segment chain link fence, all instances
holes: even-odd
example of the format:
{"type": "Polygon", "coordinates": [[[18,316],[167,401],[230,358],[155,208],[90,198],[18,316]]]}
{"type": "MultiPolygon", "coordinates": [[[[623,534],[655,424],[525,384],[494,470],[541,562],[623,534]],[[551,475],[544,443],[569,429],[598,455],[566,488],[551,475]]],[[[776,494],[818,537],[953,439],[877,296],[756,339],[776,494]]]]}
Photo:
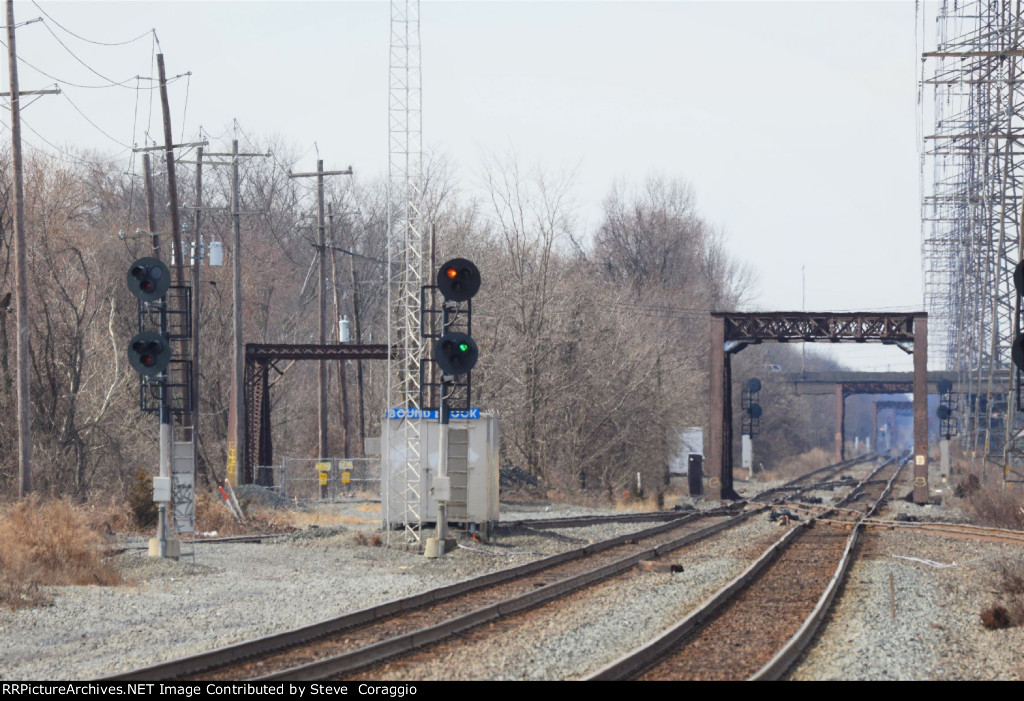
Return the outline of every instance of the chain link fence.
{"type": "Polygon", "coordinates": [[[322,460],[305,458],[285,458],[280,466],[262,466],[257,469],[268,471],[273,478],[273,490],[286,499],[304,501],[329,501],[362,498],[380,498],[380,460],[376,458],[331,458],[322,460]]]}

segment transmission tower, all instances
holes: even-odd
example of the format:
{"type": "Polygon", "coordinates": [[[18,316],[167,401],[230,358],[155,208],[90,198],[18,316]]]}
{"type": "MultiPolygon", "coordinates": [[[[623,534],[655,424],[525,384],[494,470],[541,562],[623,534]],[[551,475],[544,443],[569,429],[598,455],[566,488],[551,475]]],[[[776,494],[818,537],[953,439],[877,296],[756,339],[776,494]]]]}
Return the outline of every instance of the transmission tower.
{"type": "Polygon", "coordinates": [[[934,15],[936,34],[934,50],[923,52],[919,102],[923,122],[933,125],[924,135],[922,166],[922,246],[925,282],[925,302],[930,318],[932,357],[959,376],[957,403],[961,443],[970,454],[1003,465],[1009,480],[1011,466],[1021,469],[1024,443],[1018,436],[1019,378],[1010,358],[1012,342],[1020,327],[1020,302],[1013,285],[1013,272],[1021,258],[1024,151],[1019,144],[1024,134],[1024,81],[1020,0],[943,0],[934,15]]]}
{"type": "MultiPolygon", "coordinates": [[[[396,349],[396,357],[389,360],[388,387],[389,406],[405,410],[405,416],[417,416],[420,409],[420,366],[424,355],[420,327],[420,292],[423,280],[422,174],[420,28],[418,0],[392,0],[391,9],[389,124],[389,212],[388,220],[389,283],[389,345],[396,349]]],[[[397,458],[402,464],[388,479],[388,489],[405,513],[402,519],[409,541],[420,541],[421,505],[420,431],[418,419],[403,420],[396,436],[390,418],[385,424],[385,449],[393,452],[383,458],[388,465],[395,455],[393,446],[403,446],[397,458]]]]}

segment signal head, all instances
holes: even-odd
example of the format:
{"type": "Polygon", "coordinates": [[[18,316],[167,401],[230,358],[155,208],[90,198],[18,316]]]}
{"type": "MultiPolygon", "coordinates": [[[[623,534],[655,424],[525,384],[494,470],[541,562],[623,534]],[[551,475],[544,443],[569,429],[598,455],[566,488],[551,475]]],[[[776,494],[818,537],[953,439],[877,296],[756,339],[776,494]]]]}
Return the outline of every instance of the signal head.
{"type": "Polygon", "coordinates": [[[150,331],[140,333],[133,337],[129,344],[128,354],[130,363],[135,370],[144,376],[156,376],[164,373],[172,356],[170,344],[165,336],[158,332],[150,331]]]}
{"type": "Polygon", "coordinates": [[[459,375],[469,373],[475,365],[478,358],[478,349],[476,343],[469,335],[459,332],[449,332],[441,336],[435,344],[434,357],[444,375],[459,375]]]}
{"type": "Polygon", "coordinates": [[[455,258],[442,265],[438,271],[436,283],[446,301],[461,302],[468,301],[476,294],[480,287],[481,281],[480,274],[477,268],[471,261],[461,258],[455,258]]]}
{"type": "Polygon", "coordinates": [[[170,274],[166,265],[158,259],[148,257],[138,259],[130,266],[127,276],[127,281],[129,288],[138,299],[144,302],[151,302],[163,298],[170,286],[170,274]]]}

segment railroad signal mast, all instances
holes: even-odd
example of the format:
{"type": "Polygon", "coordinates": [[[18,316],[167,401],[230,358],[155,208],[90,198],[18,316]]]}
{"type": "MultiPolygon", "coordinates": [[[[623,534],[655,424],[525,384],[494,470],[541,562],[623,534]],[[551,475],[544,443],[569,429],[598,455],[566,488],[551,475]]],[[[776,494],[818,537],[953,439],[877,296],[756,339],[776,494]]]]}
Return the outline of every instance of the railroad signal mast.
{"type": "Polygon", "coordinates": [[[176,451],[173,435],[173,414],[188,412],[191,407],[190,372],[173,373],[185,379],[179,384],[173,384],[170,366],[175,360],[172,340],[189,339],[191,331],[189,288],[182,286],[172,288],[184,295],[183,304],[172,304],[168,296],[172,289],[170,272],[167,266],[157,258],[144,257],[137,260],[129,267],[126,278],[129,289],[138,301],[138,333],[129,341],[127,352],[130,365],[140,374],[140,409],[159,414],[159,475],[153,479],[154,501],[158,503],[159,517],[156,537],[149,541],[149,555],[176,559],[180,554],[180,543],[174,536],[168,520],[168,507],[174,500],[179,512],[174,513],[177,530],[188,531],[194,524],[194,477],[191,472],[194,462],[187,460],[183,470],[174,470],[176,457],[181,457],[183,451],[176,451]]]}
{"type": "MultiPolygon", "coordinates": [[[[440,310],[424,310],[440,316],[439,335],[424,333],[424,338],[434,338],[433,357],[440,370],[438,409],[439,432],[438,469],[431,491],[437,502],[437,519],[435,536],[426,540],[424,555],[429,558],[436,558],[455,547],[455,540],[448,537],[447,523],[448,503],[451,499],[451,483],[448,473],[448,429],[451,410],[456,403],[468,411],[471,401],[471,372],[479,357],[478,347],[472,336],[472,298],[479,291],[481,280],[477,267],[469,260],[457,258],[444,263],[437,272],[436,286],[444,299],[440,310]],[[460,391],[464,392],[461,403],[454,395],[460,391]]],[[[430,384],[421,381],[421,406],[423,403],[422,389],[430,384]]],[[[428,287],[424,286],[421,297],[426,300],[428,287]]]]}
{"type": "Polygon", "coordinates": [[[957,423],[954,404],[957,395],[952,393],[953,385],[950,380],[940,380],[937,384],[940,404],[936,411],[936,415],[940,422],[940,465],[941,473],[945,479],[949,477],[951,471],[950,448],[950,439],[956,433],[957,423]]]}
{"type": "Polygon", "coordinates": [[[741,466],[748,470],[748,475],[752,477],[753,471],[752,446],[752,437],[757,434],[759,427],[759,420],[762,415],[762,408],[758,401],[758,394],[762,387],[760,379],[755,377],[748,380],[743,389],[741,395],[742,422],[741,433],[741,466]]]}

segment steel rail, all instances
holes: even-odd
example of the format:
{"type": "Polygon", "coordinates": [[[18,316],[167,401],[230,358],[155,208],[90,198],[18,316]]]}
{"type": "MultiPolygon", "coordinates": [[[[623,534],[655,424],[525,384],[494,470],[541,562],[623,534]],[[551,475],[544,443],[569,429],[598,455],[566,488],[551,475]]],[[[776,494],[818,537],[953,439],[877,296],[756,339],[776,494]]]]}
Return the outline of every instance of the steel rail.
{"type": "Polygon", "coordinates": [[[309,681],[322,680],[382,661],[401,653],[407,652],[458,634],[487,622],[518,613],[564,596],[628,570],[641,561],[653,559],[730,528],[758,513],[762,513],[770,507],[764,506],[737,515],[720,523],[683,536],[670,542],[627,556],[609,564],[553,583],[510,599],[486,606],[464,615],[428,628],[402,635],[334,657],[259,677],[252,681],[309,681]]]}
{"type": "MultiPolygon", "coordinates": [[[[812,518],[791,528],[746,569],[679,622],[657,637],[628,653],[589,676],[586,680],[620,680],[633,678],[651,666],[718,613],[741,591],[745,589],[763,573],[785,550],[790,544],[803,535],[804,530],[812,527],[817,520],[812,518]]],[[[851,500],[860,493],[865,483],[871,480],[879,471],[893,461],[887,460],[878,466],[867,478],[856,485],[849,495],[839,502],[838,507],[851,500]]]]}
{"type": "MultiPolygon", "coordinates": [[[[776,487],[752,498],[723,508],[699,512],[673,512],[675,517],[656,526],[616,537],[505,569],[471,578],[412,596],[396,599],[347,614],[283,632],[103,678],[107,680],[128,680],[177,679],[240,662],[261,655],[309,643],[336,633],[428,605],[450,600],[458,596],[540,572],[549,568],[596,554],[628,542],[656,536],[702,518],[727,515],[780,490],[776,487]]],[[[561,581],[530,593],[533,604],[524,596],[518,608],[508,608],[509,601],[498,604],[504,615],[545,602],[547,593],[559,595],[572,591],[570,582],[561,581]]],[[[629,557],[600,569],[608,572],[616,566],[627,569],[641,559],[649,559],[683,546],[692,541],[695,534],[689,534],[668,545],[662,545],[639,554],[634,562],[625,564],[629,557]]],[[[721,524],[696,532],[706,538],[770,507],[763,506],[739,514],[721,524]]],[[[862,457],[823,467],[799,477],[790,483],[804,481],[810,476],[830,471],[837,472],[874,457],[862,457]]],[[[410,634],[431,640],[440,634],[446,623],[410,634]]],[[[481,622],[491,614],[478,611],[462,617],[467,625],[473,620],[481,622]]],[[[578,588],[598,580],[592,577],[588,582],[581,583],[578,588]]],[[[808,484],[803,490],[813,489],[816,485],[808,484]]],[[[367,650],[389,642],[382,641],[367,650]]],[[[400,648],[404,643],[390,643],[400,648]]]]}
{"type": "Polygon", "coordinates": [[[429,604],[445,601],[476,590],[539,572],[558,565],[599,553],[630,541],[658,535],[663,532],[702,518],[722,514],[717,510],[684,514],[669,522],[535,560],[521,565],[474,577],[414,595],[393,600],[305,626],[201,653],[107,677],[102,679],[128,681],[158,679],[175,679],[245,660],[251,657],[302,644],[360,625],[429,604]]]}
{"type": "Polygon", "coordinates": [[[866,519],[864,523],[865,528],[872,529],[902,530],[915,532],[930,533],[947,536],[1008,543],[1024,543],[1024,531],[977,526],[969,524],[960,524],[933,522],[913,522],[866,519]]]}
{"type": "MultiPolygon", "coordinates": [[[[728,529],[771,508],[770,504],[745,511],[725,521],[646,550],[625,557],[601,567],[569,577],[508,600],[483,607],[467,614],[419,631],[415,631],[333,657],[258,677],[253,681],[317,681],[347,673],[470,630],[484,623],[512,615],[554,600],[629,570],[642,561],[656,558],[728,529]]],[[[846,469],[871,457],[870,455],[817,469],[814,473],[846,469]]],[[[816,484],[809,484],[803,490],[812,489],[816,484]]],[[[807,479],[806,474],[795,481],[807,479]]],[[[883,466],[872,471],[872,476],[883,466]]]]}
{"type": "Polygon", "coordinates": [[[496,529],[506,533],[514,530],[527,529],[547,530],[552,529],[582,527],[611,523],[656,522],[674,520],[686,515],[699,512],[687,510],[688,511],[671,511],[639,512],[624,514],[585,515],[581,516],[544,519],[520,519],[513,521],[499,521],[496,525],[496,529]]]}
{"type": "MultiPolygon", "coordinates": [[[[680,513],[692,513],[687,511],[680,512],[672,511],[658,511],[654,512],[638,512],[630,514],[598,515],[544,519],[523,519],[498,523],[497,528],[503,531],[526,528],[543,529],[568,528],[595,525],[614,522],[630,522],[661,521],[678,518],[680,513]]],[[[877,457],[875,454],[864,454],[839,463],[830,464],[806,473],[784,485],[765,490],[751,498],[733,502],[730,506],[722,508],[736,510],[751,502],[761,501],[765,498],[781,492],[798,491],[806,491],[807,487],[797,484],[826,471],[840,471],[877,457]]],[[[842,486],[851,486],[840,481],[815,484],[815,489],[842,486]]]]}
{"type": "Polygon", "coordinates": [[[853,561],[853,553],[863,530],[863,524],[889,495],[908,460],[901,462],[874,505],[859,519],[847,542],[835,572],[814,608],[801,627],[764,666],[748,678],[749,681],[778,680],[806,650],[825,619],[840,588],[845,579],[853,561]]]}

